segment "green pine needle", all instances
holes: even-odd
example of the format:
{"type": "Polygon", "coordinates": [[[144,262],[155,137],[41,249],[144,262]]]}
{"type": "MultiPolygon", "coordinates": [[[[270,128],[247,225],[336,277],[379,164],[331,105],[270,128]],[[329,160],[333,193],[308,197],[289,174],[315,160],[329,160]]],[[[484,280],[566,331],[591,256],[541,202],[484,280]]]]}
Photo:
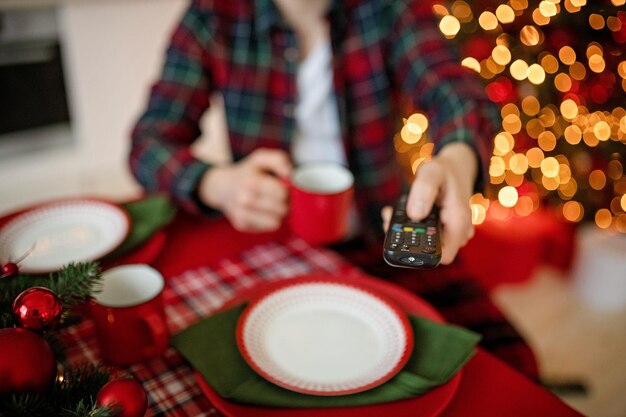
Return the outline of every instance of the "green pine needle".
{"type": "Polygon", "coordinates": [[[69,409],[72,404],[76,404],[76,399],[95,399],[99,391],[109,379],[109,372],[98,367],[92,364],[85,364],[80,367],[66,370],[63,374],[61,378],[57,378],[57,381],[51,392],[50,397],[54,398],[60,408],[69,409]]]}
{"type": "Polygon", "coordinates": [[[117,411],[109,408],[108,407],[100,408],[93,404],[94,403],[87,404],[82,401],[80,401],[74,409],[65,409],[60,412],[60,417],[115,417],[118,413],[117,411]]]}
{"type": "Polygon", "coordinates": [[[93,364],[86,364],[80,367],[66,370],[56,381],[50,392],[44,396],[29,394],[14,394],[9,397],[0,398],[0,417],[49,417],[53,416],[68,417],[111,417],[116,415],[116,409],[97,407],[96,398],[99,391],[109,379],[109,372],[93,364]]]}
{"type": "Polygon", "coordinates": [[[46,417],[55,415],[54,410],[54,405],[49,402],[45,397],[39,395],[27,394],[22,395],[12,395],[8,397],[0,398],[0,417],[46,417]]]}

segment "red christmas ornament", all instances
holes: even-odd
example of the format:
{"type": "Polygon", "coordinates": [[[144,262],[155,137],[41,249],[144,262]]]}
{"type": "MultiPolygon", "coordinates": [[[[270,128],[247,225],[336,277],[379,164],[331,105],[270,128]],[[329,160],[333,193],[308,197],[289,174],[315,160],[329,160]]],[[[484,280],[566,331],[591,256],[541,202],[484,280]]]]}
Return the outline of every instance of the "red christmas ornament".
{"type": "Polygon", "coordinates": [[[45,340],[39,335],[29,330],[16,328],[5,328],[0,330],[0,376],[0,397],[12,394],[31,393],[45,394],[51,388],[57,373],[56,361],[52,350],[45,340]]]}
{"type": "Polygon", "coordinates": [[[17,275],[19,271],[18,264],[31,254],[35,247],[34,243],[20,258],[13,262],[10,260],[5,264],[0,267],[0,279],[17,275]]]}
{"type": "Polygon", "coordinates": [[[46,331],[56,326],[60,319],[62,312],[62,305],[57,295],[49,289],[44,287],[32,287],[19,294],[14,301],[12,307],[12,311],[15,319],[19,325],[21,327],[36,331],[46,331]]]}
{"type": "Polygon", "coordinates": [[[17,263],[9,262],[7,263],[2,265],[0,269],[0,279],[15,276],[19,272],[17,263]]]}
{"type": "Polygon", "coordinates": [[[132,379],[121,379],[111,381],[104,385],[99,392],[97,396],[97,404],[101,407],[109,407],[118,410],[117,417],[143,417],[147,409],[147,396],[142,386],[132,379]]]}

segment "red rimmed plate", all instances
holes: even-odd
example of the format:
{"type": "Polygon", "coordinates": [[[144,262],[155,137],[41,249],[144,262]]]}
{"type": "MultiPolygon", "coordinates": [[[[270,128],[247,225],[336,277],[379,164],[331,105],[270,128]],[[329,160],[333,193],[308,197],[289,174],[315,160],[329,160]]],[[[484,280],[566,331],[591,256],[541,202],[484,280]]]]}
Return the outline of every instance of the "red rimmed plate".
{"type": "Polygon", "coordinates": [[[240,352],[246,361],[259,375],[276,384],[290,390],[312,395],[344,395],[364,391],[380,385],[395,375],[407,363],[413,347],[412,329],[405,314],[390,301],[356,284],[335,278],[327,278],[283,282],[284,285],[252,301],[243,313],[237,325],[237,341],[240,352]]]}
{"type": "MultiPolygon", "coordinates": [[[[355,417],[387,415],[397,417],[436,417],[445,409],[457,391],[462,375],[462,370],[454,375],[448,382],[422,395],[413,398],[386,403],[363,406],[349,407],[305,408],[290,408],[268,407],[233,403],[223,398],[209,386],[199,373],[195,372],[199,387],[215,407],[226,417],[317,417],[321,415],[331,415],[335,417],[355,417]]],[[[442,316],[427,303],[415,295],[391,283],[361,275],[351,274],[345,277],[345,283],[353,283],[391,299],[401,309],[410,314],[430,319],[436,322],[443,322],[442,316]]],[[[329,274],[315,274],[310,276],[260,284],[253,288],[242,292],[223,307],[225,309],[256,298],[284,285],[289,281],[296,282],[300,280],[329,278],[329,274]]],[[[419,345],[418,339],[415,345],[419,345]]]]}
{"type": "Polygon", "coordinates": [[[117,205],[96,199],[70,199],[43,204],[27,210],[14,217],[0,229],[0,259],[6,262],[27,255],[20,263],[20,273],[48,273],[58,270],[69,262],[93,261],[107,255],[123,242],[130,229],[130,220],[128,214],[117,205]]]}

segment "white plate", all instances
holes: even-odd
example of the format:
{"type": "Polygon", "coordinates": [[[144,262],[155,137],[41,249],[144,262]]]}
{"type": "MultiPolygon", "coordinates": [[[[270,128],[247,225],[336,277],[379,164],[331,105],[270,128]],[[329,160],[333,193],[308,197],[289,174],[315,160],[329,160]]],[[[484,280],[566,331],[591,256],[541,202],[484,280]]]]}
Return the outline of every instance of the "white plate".
{"type": "Polygon", "coordinates": [[[4,262],[13,261],[27,254],[18,266],[21,273],[44,273],[56,271],[71,262],[93,261],[109,253],[122,243],[128,233],[130,225],[129,218],[125,211],[117,206],[103,201],[83,199],[75,199],[45,204],[26,211],[8,222],[0,231],[0,259],[4,262]]]}
{"type": "Polygon", "coordinates": [[[244,358],[255,371],[273,383],[294,391],[317,395],[343,395],[367,390],[383,383],[395,375],[407,361],[413,346],[413,334],[406,315],[390,302],[366,290],[353,285],[331,280],[290,284],[269,293],[252,302],[240,317],[237,330],[238,346],[244,358]]]}

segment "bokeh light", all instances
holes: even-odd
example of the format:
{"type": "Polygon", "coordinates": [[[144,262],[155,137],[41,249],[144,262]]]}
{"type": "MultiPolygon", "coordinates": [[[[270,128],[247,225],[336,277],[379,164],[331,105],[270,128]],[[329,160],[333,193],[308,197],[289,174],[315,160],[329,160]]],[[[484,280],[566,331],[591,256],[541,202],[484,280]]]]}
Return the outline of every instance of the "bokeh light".
{"type": "Polygon", "coordinates": [[[501,45],[497,45],[492,51],[492,59],[499,65],[504,66],[508,64],[511,60],[511,53],[509,49],[505,46],[501,45]]]}
{"type": "Polygon", "coordinates": [[[592,171],[589,176],[589,183],[591,187],[595,190],[599,190],[603,189],[606,185],[606,176],[602,170],[596,170],[592,171]]]}
{"type": "Polygon", "coordinates": [[[567,201],[563,206],[562,212],[565,219],[571,222],[579,222],[582,218],[584,213],[584,209],[581,203],[574,201],[567,201]]]}
{"type": "Polygon", "coordinates": [[[544,158],[544,154],[542,150],[540,148],[534,147],[533,147],[526,152],[526,156],[528,163],[529,166],[533,168],[539,168],[544,158]]]}
{"type": "Polygon", "coordinates": [[[447,38],[451,38],[455,37],[460,30],[461,26],[459,20],[454,16],[450,15],[446,15],[440,20],[439,27],[441,31],[447,38]]]}
{"type": "Polygon", "coordinates": [[[521,153],[513,154],[509,160],[509,164],[510,170],[516,174],[521,175],[525,174],[529,168],[528,160],[525,154],[521,153]]]}
{"type": "Polygon", "coordinates": [[[418,134],[423,134],[427,130],[428,126],[428,120],[424,113],[415,113],[408,117],[406,124],[411,132],[418,134]]]}
{"type": "Polygon", "coordinates": [[[541,161],[540,166],[541,171],[544,176],[548,178],[556,178],[559,174],[560,165],[557,159],[553,157],[547,157],[541,161]]]}
{"type": "Polygon", "coordinates": [[[607,229],[611,226],[612,218],[611,212],[607,209],[603,208],[597,211],[595,215],[595,222],[598,227],[602,229],[607,229]]]}
{"type": "Polygon", "coordinates": [[[559,55],[560,61],[566,65],[572,65],[576,60],[576,54],[572,47],[568,46],[563,46],[559,51],[558,55],[559,55]]]}
{"type": "Polygon", "coordinates": [[[536,85],[538,85],[544,82],[546,76],[545,73],[544,69],[538,64],[533,64],[529,66],[528,71],[527,77],[530,82],[536,85]]]}
{"type": "Polygon", "coordinates": [[[498,26],[498,20],[495,14],[491,12],[487,11],[481,13],[478,20],[479,24],[483,29],[488,31],[496,29],[498,26]]]}
{"type": "Polygon", "coordinates": [[[520,59],[516,59],[510,66],[510,72],[513,78],[517,80],[521,81],[527,78],[529,66],[526,62],[520,59]]]}
{"type": "Polygon", "coordinates": [[[498,195],[498,199],[501,205],[505,207],[513,207],[517,203],[519,195],[515,187],[509,186],[505,186],[499,191],[498,195]]]}
{"type": "Polygon", "coordinates": [[[480,73],[481,69],[480,63],[475,58],[471,57],[467,57],[462,60],[461,64],[465,67],[473,70],[477,72],[478,73],[480,73]]]}
{"type": "Polygon", "coordinates": [[[595,13],[593,13],[588,17],[589,24],[592,28],[596,30],[600,30],[604,28],[605,24],[605,21],[603,16],[595,13]]]}
{"type": "Polygon", "coordinates": [[[556,4],[553,3],[545,0],[540,2],[539,9],[540,11],[543,16],[550,17],[555,16],[557,13],[557,8],[556,4]]]}
{"type": "Polygon", "coordinates": [[[515,19],[515,13],[513,9],[509,6],[505,4],[502,4],[497,7],[496,12],[496,16],[499,21],[504,24],[512,23],[515,19]]]}
{"type": "Polygon", "coordinates": [[[539,29],[532,25],[526,25],[521,29],[520,34],[520,39],[524,45],[529,46],[534,46],[539,44],[541,39],[541,35],[540,34],[539,29]]]}
{"type": "Polygon", "coordinates": [[[575,102],[571,99],[567,99],[562,102],[560,107],[560,111],[564,118],[569,119],[574,119],[578,114],[578,106],[576,102],[575,102]]]}

